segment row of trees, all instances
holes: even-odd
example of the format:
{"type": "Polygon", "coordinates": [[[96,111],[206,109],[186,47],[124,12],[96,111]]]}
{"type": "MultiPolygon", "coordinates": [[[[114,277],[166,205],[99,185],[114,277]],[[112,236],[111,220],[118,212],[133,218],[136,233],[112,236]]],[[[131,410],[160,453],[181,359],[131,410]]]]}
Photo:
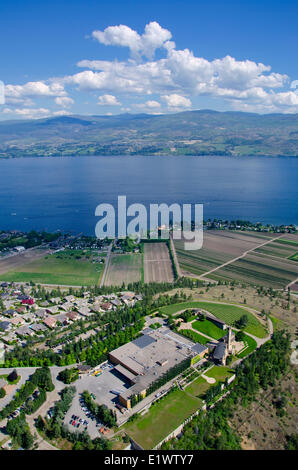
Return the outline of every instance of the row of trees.
{"type": "Polygon", "coordinates": [[[70,368],[60,371],[57,377],[58,379],[59,380],[66,384],[69,384],[76,381],[79,377],[79,371],[75,366],[74,368],[70,368]]]}
{"type": "Polygon", "coordinates": [[[84,391],[82,395],[83,398],[86,405],[88,409],[95,418],[104,425],[110,428],[116,426],[117,422],[116,414],[115,412],[104,405],[100,405],[96,403],[93,399],[91,395],[88,391],[84,391]]]}
{"type": "Polygon", "coordinates": [[[54,386],[51,377],[50,369],[47,367],[42,367],[44,368],[37,369],[30,378],[20,389],[16,394],[13,400],[10,401],[0,412],[0,421],[5,418],[25,403],[29,396],[31,396],[37,387],[41,390],[48,391],[54,391],[54,386]]]}
{"type": "Polygon", "coordinates": [[[6,428],[7,433],[11,436],[13,446],[21,447],[26,450],[30,449],[33,445],[34,441],[28,425],[25,418],[25,414],[22,413],[17,417],[8,421],[6,428]]]}

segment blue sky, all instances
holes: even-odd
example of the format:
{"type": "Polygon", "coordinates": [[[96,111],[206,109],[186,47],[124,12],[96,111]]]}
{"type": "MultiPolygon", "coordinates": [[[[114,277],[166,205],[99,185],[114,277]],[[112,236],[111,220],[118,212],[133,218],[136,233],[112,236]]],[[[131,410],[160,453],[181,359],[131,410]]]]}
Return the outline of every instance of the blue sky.
{"type": "Polygon", "coordinates": [[[0,0],[1,27],[0,32],[0,78],[5,84],[5,103],[0,106],[0,119],[35,118],[68,114],[116,114],[127,112],[169,113],[185,110],[209,108],[219,110],[236,110],[261,113],[298,111],[298,90],[292,82],[298,79],[297,47],[298,43],[297,19],[298,5],[296,1],[242,1],[144,0],[70,0],[66,1],[0,0]]]}

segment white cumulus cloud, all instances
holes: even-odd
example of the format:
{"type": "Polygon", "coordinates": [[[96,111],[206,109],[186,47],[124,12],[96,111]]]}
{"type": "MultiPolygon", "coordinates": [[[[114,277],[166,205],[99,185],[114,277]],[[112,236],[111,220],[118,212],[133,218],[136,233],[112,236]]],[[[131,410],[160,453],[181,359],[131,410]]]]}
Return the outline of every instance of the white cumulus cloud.
{"type": "Polygon", "coordinates": [[[163,47],[169,47],[168,41],[171,39],[172,35],[170,31],[161,27],[157,22],[153,21],[145,26],[145,32],[141,35],[136,32],[136,31],[125,25],[111,26],[107,27],[104,31],[93,31],[92,36],[102,44],[109,45],[128,47],[133,55],[143,55],[149,58],[152,57],[156,49],[163,47]]]}
{"type": "Polygon", "coordinates": [[[182,108],[190,108],[192,104],[190,99],[187,98],[183,96],[176,94],[172,94],[170,95],[166,95],[162,96],[162,98],[166,103],[168,107],[169,108],[173,108],[177,109],[182,108]]]}
{"type": "Polygon", "coordinates": [[[121,105],[121,104],[114,95],[107,94],[100,96],[98,99],[98,105],[107,106],[117,106],[121,105]]]}

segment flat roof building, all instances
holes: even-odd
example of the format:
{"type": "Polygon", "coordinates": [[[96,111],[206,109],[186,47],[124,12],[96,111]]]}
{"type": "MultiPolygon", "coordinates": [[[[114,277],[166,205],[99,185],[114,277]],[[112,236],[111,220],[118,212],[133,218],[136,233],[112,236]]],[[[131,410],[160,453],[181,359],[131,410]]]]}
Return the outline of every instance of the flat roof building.
{"type": "Polygon", "coordinates": [[[201,359],[208,351],[208,347],[192,341],[175,333],[165,326],[156,330],[149,329],[145,329],[140,337],[135,340],[120,347],[110,353],[109,358],[112,363],[116,365],[115,370],[125,377],[132,386],[123,392],[119,398],[121,403],[129,408],[131,406],[130,397],[140,395],[145,396],[149,386],[157,380],[166,372],[183,361],[188,358],[193,363],[201,359]]]}

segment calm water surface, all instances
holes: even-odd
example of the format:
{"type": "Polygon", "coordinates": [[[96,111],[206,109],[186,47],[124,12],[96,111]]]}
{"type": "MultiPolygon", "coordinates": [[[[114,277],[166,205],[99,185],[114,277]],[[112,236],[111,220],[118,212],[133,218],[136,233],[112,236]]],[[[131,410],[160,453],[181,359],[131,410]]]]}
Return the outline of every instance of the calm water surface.
{"type": "Polygon", "coordinates": [[[204,218],[241,219],[279,224],[298,223],[298,158],[240,157],[211,157],[207,156],[191,157],[133,157],[129,156],[105,157],[29,158],[4,160],[0,161],[0,229],[45,229],[51,231],[58,229],[93,234],[97,219],[94,214],[97,205],[104,202],[117,205],[117,195],[126,195],[128,203],[140,202],[147,206],[151,203],[204,203],[204,218]]]}

